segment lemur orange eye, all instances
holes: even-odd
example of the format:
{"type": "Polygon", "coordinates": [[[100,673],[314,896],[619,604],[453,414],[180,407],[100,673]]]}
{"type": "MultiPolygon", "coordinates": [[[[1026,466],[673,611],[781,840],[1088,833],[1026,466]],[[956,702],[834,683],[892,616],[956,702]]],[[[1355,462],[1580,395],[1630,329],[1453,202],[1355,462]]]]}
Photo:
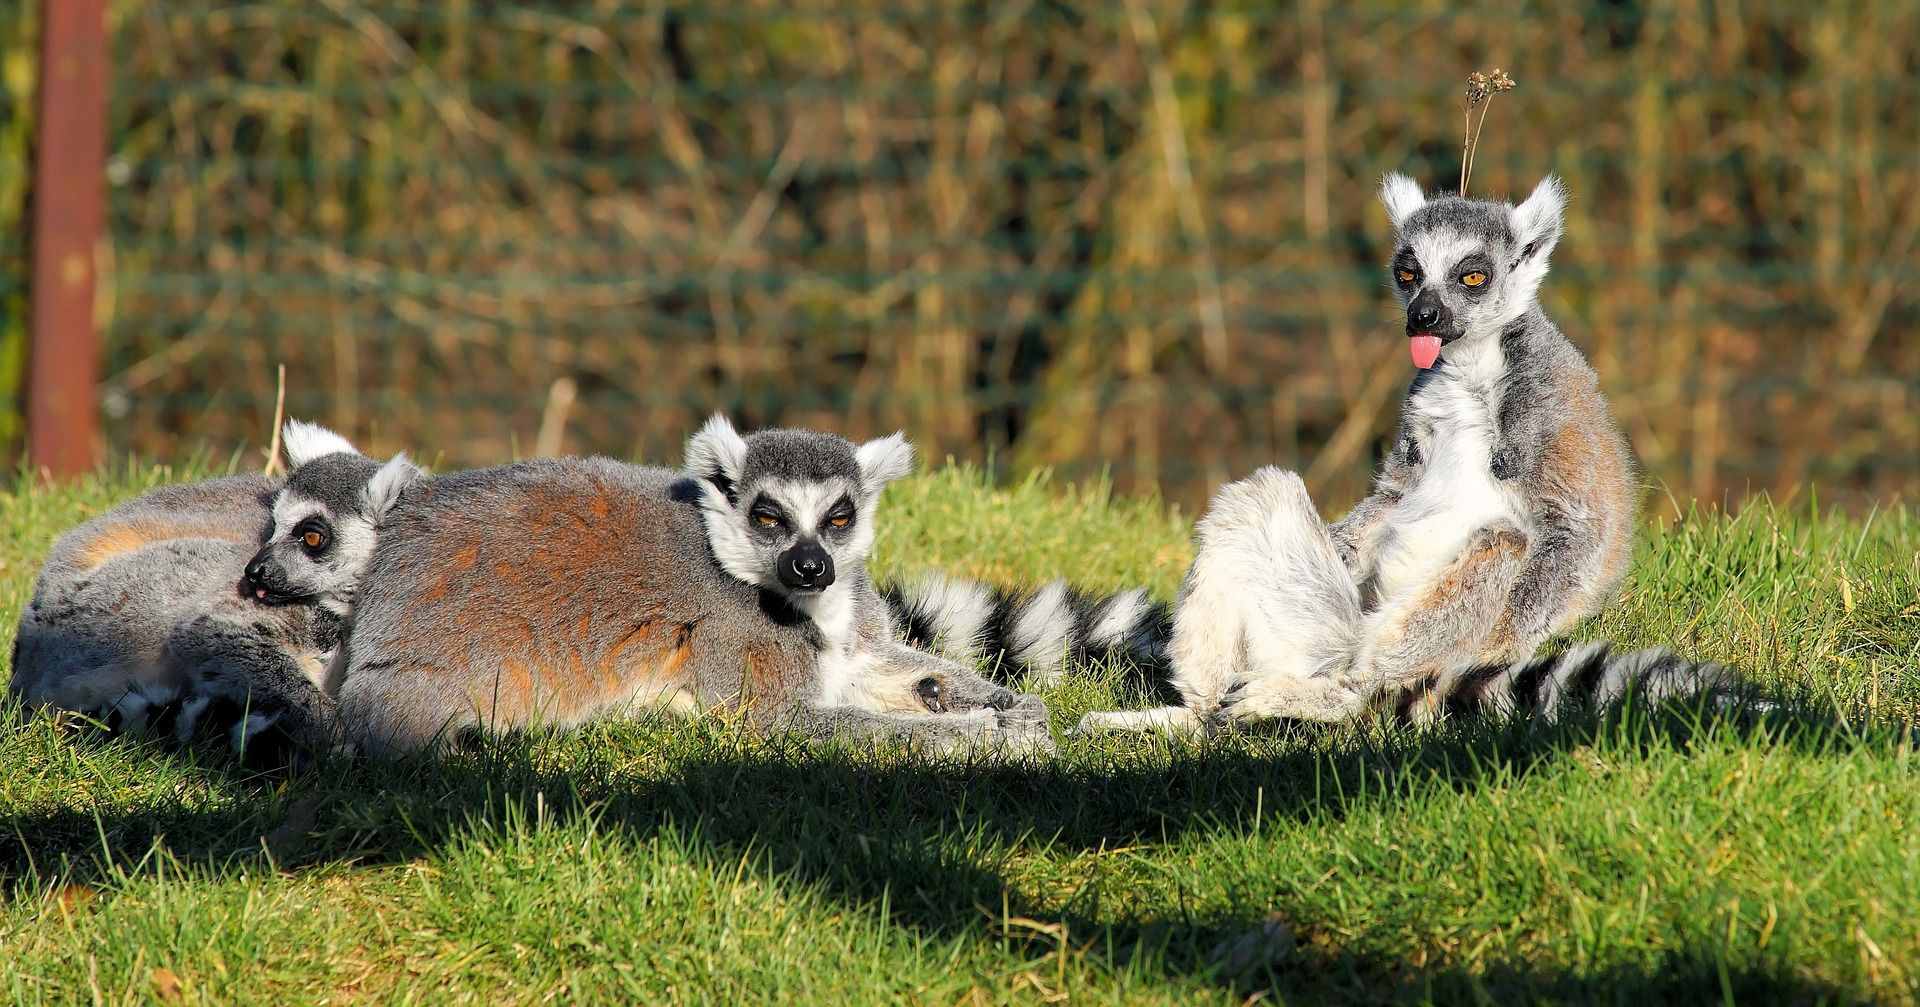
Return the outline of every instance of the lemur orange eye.
{"type": "Polygon", "coordinates": [[[1409,270],[1401,269],[1396,271],[1396,276],[1399,281],[1403,283],[1410,283],[1415,279],[1415,275],[1409,270]]]}
{"type": "Polygon", "coordinates": [[[760,527],[767,528],[772,528],[778,525],[780,519],[770,514],[764,512],[753,515],[755,521],[760,527]]]}
{"type": "Polygon", "coordinates": [[[303,535],[302,540],[307,547],[317,549],[324,543],[324,536],[317,531],[308,531],[303,535]]]}
{"type": "Polygon", "coordinates": [[[829,523],[836,528],[846,528],[851,522],[851,518],[849,515],[842,514],[833,516],[829,519],[829,523]]]}
{"type": "Polygon", "coordinates": [[[1474,271],[1463,275],[1460,279],[1461,284],[1471,287],[1477,287],[1482,285],[1487,281],[1487,276],[1484,272],[1474,271]]]}

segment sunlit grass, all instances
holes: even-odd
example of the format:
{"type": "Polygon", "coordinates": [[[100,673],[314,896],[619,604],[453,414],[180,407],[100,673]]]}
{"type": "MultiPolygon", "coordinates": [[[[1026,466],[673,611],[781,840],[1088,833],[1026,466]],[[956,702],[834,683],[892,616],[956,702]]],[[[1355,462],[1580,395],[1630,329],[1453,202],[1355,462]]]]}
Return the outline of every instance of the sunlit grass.
{"type": "MultiPolygon", "coordinates": [[[[1148,739],[1064,740],[1059,759],[1038,766],[924,765],[890,751],[808,749],[754,738],[716,721],[605,724],[569,736],[513,738],[441,759],[377,766],[334,760],[296,778],[251,775],[217,752],[181,752],[61,730],[52,718],[0,713],[0,997],[23,1002],[169,999],[209,1002],[420,1001],[717,1002],[1230,1002],[1264,990],[1287,1002],[1467,1001],[1758,1002],[1911,998],[1920,948],[1920,796],[1907,726],[1920,699],[1920,525],[1903,509],[1864,519],[1752,502],[1735,517],[1695,510],[1648,525],[1625,596],[1580,632],[1738,662],[1794,708],[1760,717],[1640,710],[1553,726],[1452,723],[1431,731],[1291,728],[1179,746],[1148,739]]],[[[890,491],[877,566],[887,576],[938,567],[1010,582],[1061,573],[1100,589],[1141,583],[1170,598],[1188,555],[1186,519],[1155,504],[1042,481],[989,489],[975,473],[948,468],[890,491]]],[[[0,495],[0,647],[6,645],[41,552],[60,530],[166,475],[137,466],[92,483],[0,495]]],[[[1062,726],[1089,707],[1127,699],[1098,668],[1048,691],[1062,726]]]]}

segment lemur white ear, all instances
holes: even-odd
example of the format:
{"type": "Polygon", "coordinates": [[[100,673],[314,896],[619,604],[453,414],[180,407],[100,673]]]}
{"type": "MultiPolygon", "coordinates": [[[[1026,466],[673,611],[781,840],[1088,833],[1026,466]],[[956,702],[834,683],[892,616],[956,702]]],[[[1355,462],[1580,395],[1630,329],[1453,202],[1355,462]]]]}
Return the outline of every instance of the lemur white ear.
{"type": "Polygon", "coordinates": [[[913,449],[902,433],[897,432],[889,436],[868,441],[856,449],[856,458],[865,484],[876,489],[911,473],[913,464],[913,449]]]}
{"type": "Polygon", "coordinates": [[[1556,176],[1546,175],[1526,200],[1510,210],[1510,221],[1518,248],[1518,259],[1538,258],[1543,261],[1551,252],[1562,233],[1564,211],[1568,196],[1565,186],[1556,176]]]}
{"type": "Polygon", "coordinates": [[[402,452],[395,455],[378,469],[363,489],[362,494],[365,512],[376,524],[381,521],[398,501],[403,491],[426,475],[423,471],[411,463],[406,454],[402,452]]]}
{"type": "Polygon", "coordinates": [[[1380,199],[1395,227],[1400,228],[1407,219],[1427,202],[1427,198],[1417,183],[1407,175],[1391,172],[1383,178],[1380,190],[1380,199]]]}
{"type": "Polygon", "coordinates": [[[336,453],[358,454],[357,449],[342,436],[322,426],[297,420],[288,420],[283,429],[283,444],[289,469],[298,468],[317,458],[336,453]]]}
{"type": "Polygon", "coordinates": [[[723,414],[716,413],[696,432],[689,438],[685,448],[684,469],[691,476],[711,483],[729,496],[743,469],[747,450],[747,444],[723,414]]]}

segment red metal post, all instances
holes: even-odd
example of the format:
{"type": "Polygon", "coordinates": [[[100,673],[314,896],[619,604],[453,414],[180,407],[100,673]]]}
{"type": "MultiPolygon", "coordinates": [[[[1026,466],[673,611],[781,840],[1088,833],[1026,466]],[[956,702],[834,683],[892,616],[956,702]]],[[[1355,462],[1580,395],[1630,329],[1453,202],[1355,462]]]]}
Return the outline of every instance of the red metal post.
{"type": "Polygon", "coordinates": [[[31,343],[27,395],[28,459],[63,477],[89,471],[96,463],[98,336],[94,321],[95,249],[103,227],[107,44],[104,0],[43,0],[32,209],[31,343]]]}

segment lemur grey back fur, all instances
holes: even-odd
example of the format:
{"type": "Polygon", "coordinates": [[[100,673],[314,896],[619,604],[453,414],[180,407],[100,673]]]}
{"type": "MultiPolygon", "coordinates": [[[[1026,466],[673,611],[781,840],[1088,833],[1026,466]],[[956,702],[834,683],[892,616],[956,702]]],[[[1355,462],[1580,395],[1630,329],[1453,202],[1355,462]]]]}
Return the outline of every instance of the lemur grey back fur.
{"type": "Polygon", "coordinates": [[[1101,596],[1056,579],[1036,589],[993,587],[968,579],[932,574],[910,582],[886,585],[882,592],[906,641],[915,646],[938,651],[957,660],[986,665],[1004,682],[1023,669],[1040,685],[1054,684],[1072,665],[1109,664],[1122,668],[1138,682],[1155,688],[1165,683],[1170,669],[1167,657],[1173,614],[1172,605],[1153,600],[1142,587],[1101,596]]]}
{"type": "MultiPolygon", "coordinates": [[[[1183,728],[1269,718],[1344,720],[1377,703],[1409,710],[1445,708],[1456,696],[1481,696],[1554,634],[1595,611],[1614,594],[1629,560],[1637,504],[1627,444],[1610,417],[1593,370],[1542,310],[1536,295],[1561,231],[1565,192],[1550,176],[1520,206],[1445,196],[1429,198],[1403,176],[1391,176],[1381,194],[1397,232],[1390,268],[1418,372],[1408,391],[1398,435],[1376,478],[1374,492],[1335,526],[1324,525],[1297,476],[1270,468],[1220,490],[1196,531],[1197,554],[1180,596],[1170,651],[1182,705],[1158,710],[1089,714],[1082,728],[1183,728]]],[[[1610,657],[1582,651],[1532,668],[1526,681],[1557,683],[1553,689],[1495,689],[1509,703],[1630,678],[1721,684],[1724,670],[1646,654],[1610,657]]]]}
{"type": "Polygon", "coordinates": [[[795,729],[805,734],[898,737],[935,752],[979,746],[1026,751],[1051,747],[1044,704],[990,683],[963,666],[901,644],[866,571],[881,491],[911,468],[911,447],[897,435],[858,445],[822,432],[775,430],[742,437],[718,415],[689,440],[683,472],[595,459],[542,459],[436,479],[402,501],[385,522],[355,613],[339,695],[342,722],[369,751],[390,753],[421,749],[462,728],[562,727],[639,708],[734,710],[765,730],[795,729]]]}
{"type": "Polygon", "coordinates": [[[272,726],[310,743],[330,727],[330,705],[318,688],[328,657],[342,637],[381,511],[418,472],[400,456],[384,465],[364,457],[331,431],[297,421],[287,424],[285,441],[291,474],[284,482],[249,475],[158,489],[89,521],[55,541],[22,617],[9,687],[30,706],[76,710],[128,731],[169,730],[182,740],[213,725],[239,742],[272,726]]]}

